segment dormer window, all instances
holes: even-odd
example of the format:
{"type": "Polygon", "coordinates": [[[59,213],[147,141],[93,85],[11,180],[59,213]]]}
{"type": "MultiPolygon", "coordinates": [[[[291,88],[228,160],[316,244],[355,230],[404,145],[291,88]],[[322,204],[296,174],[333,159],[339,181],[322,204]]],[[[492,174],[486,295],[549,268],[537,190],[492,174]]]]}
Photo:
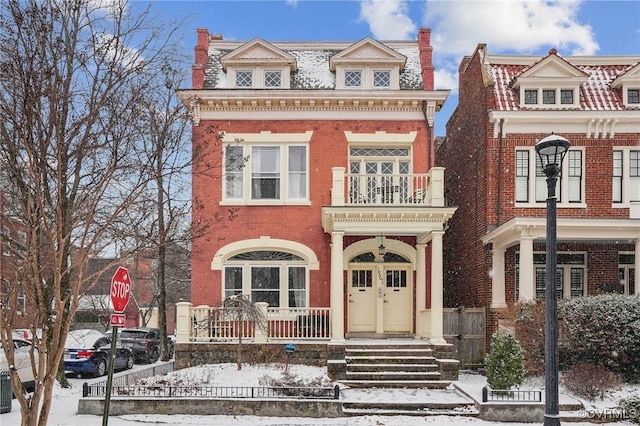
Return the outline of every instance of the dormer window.
{"type": "Polygon", "coordinates": [[[566,105],[570,105],[574,103],[574,101],[573,90],[569,89],[561,89],[560,94],[561,92],[561,104],[566,105]]]}
{"type": "Polygon", "coordinates": [[[524,103],[528,105],[533,105],[537,104],[537,90],[526,90],[524,91],[525,97],[524,103]]]}
{"type": "Polygon", "coordinates": [[[236,71],[235,86],[238,87],[252,87],[253,76],[253,72],[249,70],[244,70],[246,71],[236,71]]]}
{"type": "Polygon", "coordinates": [[[264,83],[265,87],[273,88],[277,88],[281,87],[282,83],[281,72],[280,70],[267,70],[264,74],[264,83]]]}
{"type": "Polygon", "coordinates": [[[391,84],[391,75],[389,70],[385,70],[383,71],[374,71],[373,77],[374,87],[379,88],[389,88],[391,84]]]}
{"type": "Polygon", "coordinates": [[[358,70],[352,70],[350,71],[345,71],[345,77],[344,81],[345,87],[361,87],[362,85],[362,71],[358,70]]]}
{"type": "Polygon", "coordinates": [[[640,89],[628,89],[627,92],[627,103],[630,104],[640,104],[640,89]]]}
{"type": "Polygon", "coordinates": [[[543,90],[542,92],[543,98],[542,96],[543,104],[548,105],[553,105],[556,103],[555,90],[543,90]]]}

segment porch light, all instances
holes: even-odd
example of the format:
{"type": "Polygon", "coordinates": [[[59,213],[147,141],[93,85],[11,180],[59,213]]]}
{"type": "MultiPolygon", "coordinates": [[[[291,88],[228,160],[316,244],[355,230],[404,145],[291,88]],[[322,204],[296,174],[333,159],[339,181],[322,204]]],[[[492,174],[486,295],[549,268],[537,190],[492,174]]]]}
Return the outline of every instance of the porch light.
{"type": "Polygon", "coordinates": [[[380,256],[384,256],[386,253],[386,248],[383,243],[383,235],[381,235],[380,238],[379,254],[380,256]]]}
{"type": "Polygon", "coordinates": [[[570,144],[568,140],[552,133],[552,134],[536,143],[535,148],[541,162],[543,172],[547,177],[556,178],[560,174],[561,166],[564,157],[569,148],[570,144]]]}

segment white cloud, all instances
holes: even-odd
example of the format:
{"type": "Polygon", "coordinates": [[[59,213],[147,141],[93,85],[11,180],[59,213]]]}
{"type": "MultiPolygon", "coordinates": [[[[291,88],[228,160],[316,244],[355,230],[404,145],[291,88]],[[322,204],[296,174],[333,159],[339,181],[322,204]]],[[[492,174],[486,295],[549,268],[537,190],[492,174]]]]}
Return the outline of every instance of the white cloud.
{"type": "Polygon", "coordinates": [[[432,43],[436,52],[459,56],[472,54],[478,43],[486,43],[490,52],[531,53],[547,46],[557,48],[561,54],[595,54],[599,48],[591,27],[578,22],[578,14],[582,0],[510,0],[472,1],[427,1],[424,19],[424,25],[431,27],[433,32],[432,43]]]}
{"type": "Polygon", "coordinates": [[[403,0],[361,0],[360,5],[360,20],[368,23],[371,32],[374,38],[381,40],[402,40],[415,39],[417,30],[417,26],[408,15],[408,8],[407,1],[403,0]]]}

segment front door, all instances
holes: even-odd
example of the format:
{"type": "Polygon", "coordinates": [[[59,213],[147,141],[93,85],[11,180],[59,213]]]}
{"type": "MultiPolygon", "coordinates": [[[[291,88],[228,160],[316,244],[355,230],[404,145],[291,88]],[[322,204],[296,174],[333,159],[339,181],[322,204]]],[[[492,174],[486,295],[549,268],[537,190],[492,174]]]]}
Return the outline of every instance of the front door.
{"type": "Polygon", "coordinates": [[[376,302],[374,290],[374,275],[375,267],[363,267],[351,269],[349,274],[348,309],[348,324],[350,332],[375,332],[376,326],[376,302]]]}
{"type": "Polygon", "coordinates": [[[384,284],[383,292],[384,297],[383,312],[383,316],[384,332],[389,332],[396,333],[400,332],[405,333],[411,332],[412,326],[412,295],[409,277],[411,270],[408,268],[389,267],[384,269],[386,278],[384,284]]]}

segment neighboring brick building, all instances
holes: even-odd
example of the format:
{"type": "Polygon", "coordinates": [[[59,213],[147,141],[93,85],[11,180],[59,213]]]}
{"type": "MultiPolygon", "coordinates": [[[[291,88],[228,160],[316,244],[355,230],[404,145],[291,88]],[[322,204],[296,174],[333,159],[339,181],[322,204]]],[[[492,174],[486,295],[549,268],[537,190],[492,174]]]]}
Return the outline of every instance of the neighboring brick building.
{"type": "Polygon", "coordinates": [[[437,113],[450,92],[434,90],[430,30],[421,30],[417,41],[384,42],[366,38],[356,42],[270,42],[257,38],[247,42],[227,41],[199,28],[193,71],[193,89],[178,91],[193,115],[193,145],[196,153],[204,146],[208,153],[207,164],[223,164],[208,175],[203,166],[193,168],[193,204],[201,207],[200,218],[227,217],[230,210],[236,219],[218,222],[206,236],[193,244],[191,302],[195,305],[218,305],[224,297],[242,292],[283,311],[291,308],[330,307],[331,334],[335,341],[351,336],[411,335],[444,344],[442,328],[442,240],[445,225],[456,210],[444,204],[444,169],[434,167],[433,125],[437,113]]]}
{"type": "Polygon", "coordinates": [[[496,313],[514,302],[544,297],[544,286],[547,188],[534,147],[537,142],[553,132],[568,139],[572,145],[564,160],[558,190],[557,219],[558,297],[568,298],[615,290],[628,294],[639,294],[640,236],[640,56],[562,57],[553,49],[545,57],[490,55],[485,45],[479,45],[471,57],[465,57],[459,68],[459,103],[447,126],[447,137],[438,147],[436,164],[447,168],[446,186],[448,203],[459,206],[445,238],[445,307],[485,307],[494,315],[488,315],[488,335],[496,329],[496,313]]]}

